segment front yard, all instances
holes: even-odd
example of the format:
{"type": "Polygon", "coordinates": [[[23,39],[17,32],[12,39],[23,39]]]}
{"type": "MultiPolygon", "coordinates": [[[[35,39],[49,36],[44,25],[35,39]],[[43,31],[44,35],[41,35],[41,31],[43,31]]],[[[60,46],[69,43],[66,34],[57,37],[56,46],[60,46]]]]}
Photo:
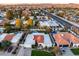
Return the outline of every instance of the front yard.
{"type": "Polygon", "coordinates": [[[32,50],[32,51],[31,55],[34,56],[54,56],[54,54],[49,52],[37,50],[32,50]]]}
{"type": "Polygon", "coordinates": [[[79,48],[75,48],[73,49],[70,50],[76,55],[79,55],[79,48]]]}

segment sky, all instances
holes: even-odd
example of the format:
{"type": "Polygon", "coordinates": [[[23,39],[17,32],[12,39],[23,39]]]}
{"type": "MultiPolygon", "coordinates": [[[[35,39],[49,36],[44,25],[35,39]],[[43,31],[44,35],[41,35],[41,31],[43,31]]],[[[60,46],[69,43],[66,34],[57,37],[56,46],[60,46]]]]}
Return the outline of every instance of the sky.
{"type": "Polygon", "coordinates": [[[35,3],[33,4],[38,3],[75,3],[79,4],[79,0],[0,0],[0,4],[17,4],[26,3],[30,3],[28,4],[35,3]]]}

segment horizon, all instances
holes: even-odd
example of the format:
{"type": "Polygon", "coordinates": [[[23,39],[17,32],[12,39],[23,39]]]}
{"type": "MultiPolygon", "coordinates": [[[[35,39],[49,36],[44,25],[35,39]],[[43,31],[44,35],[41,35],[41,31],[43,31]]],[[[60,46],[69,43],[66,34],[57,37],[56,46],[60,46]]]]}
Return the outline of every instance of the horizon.
{"type": "Polygon", "coordinates": [[[0,4],[5,4],[3,5],[8,4],[67,4],[71,3],[75,4],[79,4],[79,0],[60,0],[62,1],[58,0],[52,0],[54,1],[50,0],[0,0],[0,4]]]}
{"type": "Polygon", "coordinates": [[[51,5],[58,4],[79,4],[77,3],[21,3],[9,4],[4,4],[0,3],[0,5],[22,5],[20,4],[24,5],[22,4],[30,5],[34,4],[35,5],[39,4],[37,5],[42,4],[47,4],[51,5]]]}

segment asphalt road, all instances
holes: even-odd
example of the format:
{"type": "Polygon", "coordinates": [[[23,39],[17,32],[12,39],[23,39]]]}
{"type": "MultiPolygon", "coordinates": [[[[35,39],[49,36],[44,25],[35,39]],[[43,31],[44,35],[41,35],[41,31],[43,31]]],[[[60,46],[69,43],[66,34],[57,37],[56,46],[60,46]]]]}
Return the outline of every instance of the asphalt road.
{"type": "Polygon", "coordinates": [[[50,16],[54,19],[60,23],[64,26],[65,26],[69,29],[71,29],[72,26],[74,26],[79,29],[79,27],[74,25],[75,24],[69,24],[71,23],[64,21],[66,20],[63,20],[55,15],[52,14],[44,11],[43,12],[50,16]]]}

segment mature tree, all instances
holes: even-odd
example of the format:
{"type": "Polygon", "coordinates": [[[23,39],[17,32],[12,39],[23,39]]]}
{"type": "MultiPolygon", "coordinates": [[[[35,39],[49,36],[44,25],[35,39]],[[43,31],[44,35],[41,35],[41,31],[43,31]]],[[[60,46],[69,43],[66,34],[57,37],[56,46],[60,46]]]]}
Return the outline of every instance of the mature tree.
{"type": "Polygon", "coordinates": [[[54,13],[54,10],[50,10],[50,13],[54,13]]]}
{"type": "Polygon", "coordinates": [[[9,41],[5,41],[7,40],[3,41],[4,46],[10,46],[12,43],[9,41]]]}
{"type": "Polygon", "coordinates": [[[57,15],[61,17],[64,17],[65,13],[66,12],[60,11],[57,15]]]}
{"type": "Polygon", "coordinates": [[[76,16],[79,16],[79,10],[76,14],[76,16]]]}
{"type": "Polygon", "coordinates": [[[12,29],[11,24],[7,23],[4,24],[5,32],[10,32],[12,29]]]}
{"type": "Polygon", "coordinates": [[[54,55],[60,55],[61,53],[60,48],[56,46],[55,46],[52,51],[54,53],[56,54],[54,55]]]}
{"type": "Polygon", "coordinates": [[[13,19],[13,11],[12,10],[8,10],[6,13],[6,18],[10,20],[13,19]]]}
{"type": "Polygon", "coordinates": [[[50,27],[46,27],[46,32],[50,33],[52,30],[50,27]]]}
{"type": "Polygon", "coordinates": [[[34,20],[38,19],[37,18],[37,16],[34,16],[34,20]]]}
{"type": "Polygon", "coordinates": [[[11,45],[12,43],[9,41],[4,41],[0,43],[0,50],[2,50],[7,47],[11,45]]]}
{"type": "Polygon", "coordinates": [[[39,21],[35,21],[35,26],[38,27],[39,27],[39,21]]]}
{"type": "Polygon", "coordinates": [[[26,24],[24,24],[23,27],[25,29],[30,29],[32,27],[30,25],[26,24]]]}
{"type": "Polygon", "coordinates": [[[33,20],[29,18],[27,21],[27,24],[31,26],[33,25],[33,20]]]}
{"type": "Polygon", "coordinates": [[[29,18],[28,14],[27,17],[26,15],[24,19],[26,20],[30,19],[29,18]]]}
{"type": "Polygon", "coordinates": [[[18,9],[14,11],[14,17],[17,18],[21,18],[22,16],[22,10],[18,8],[18,9]]]}
{"type": "Polygon", "coordinates": [[[21,20],[17,18],[16,21],[15,27],[18,29],[20,29],[22,26],[22,21],[21,20]]]}

